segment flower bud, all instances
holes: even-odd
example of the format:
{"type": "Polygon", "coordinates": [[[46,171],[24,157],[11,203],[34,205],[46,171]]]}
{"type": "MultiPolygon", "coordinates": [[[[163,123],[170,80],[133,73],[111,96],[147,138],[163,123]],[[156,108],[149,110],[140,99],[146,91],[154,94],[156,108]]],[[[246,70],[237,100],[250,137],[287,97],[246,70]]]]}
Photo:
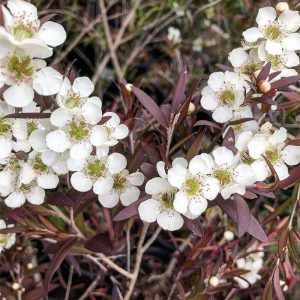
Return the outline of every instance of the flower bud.
{"type": "Polygon", "coordinates": [[[187,114],[190,115],[195,112],[195,108],[196,110],[194,103],[190,103],[189,105],[187,114]]]}
{"type": "Polygon", "coordinates": [[[224,239],[226,239],[228,241],[232,241],[234,238],[234,233],[231,231],[225,231],[224,234],[224,239]]]}
{"type": "Polygon", "coordinates": [[[261,92],[266,93],[270,91],[271,89],[271,84],[267,81],[265,80],[261,80],[258,84],[258,86],[261,92]]]}
{"type": "Polygon", "coordinates": [[[214,276],[210,277],[210,278],[209,282],[211,286],[216,287],[217,287],[219,283],[219,279],[215,276],[214,276]]]}
{"type": "Polygon", "coordinates": [[[129,83],[125,85],[126,90],[130,93],[132,92],[132,90],[133,84],[129,83]]]}
{"type": "Polygon", "coordinates": [[[34,266],[33,265],[32,263],[28,263],[26,267],[27,267],[28,270],[32,270],[34,266]]]}
{"type": "Polygon", "coordinates": [[[289,10],[289,6],[288,3],[284,2],[281,2],[277,3],[276,7],[276,11],[280,14],[284,12],[289,10]]]}
{"type": "Polygon", "coordinates": [[[21,287],[19,283],[15,282],[12,284],[12,289],[15,290],[21,289],[19,288],[21,287]]]}

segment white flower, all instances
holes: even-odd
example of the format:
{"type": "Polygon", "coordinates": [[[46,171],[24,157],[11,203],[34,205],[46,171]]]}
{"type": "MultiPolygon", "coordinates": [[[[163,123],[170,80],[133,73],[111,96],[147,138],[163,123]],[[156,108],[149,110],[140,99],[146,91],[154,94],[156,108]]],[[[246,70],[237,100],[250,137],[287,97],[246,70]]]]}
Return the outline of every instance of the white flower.
{"type": "Polygon", "coordinates": [[[47,58],[53,55],[53,51],[51,47],[55,47],[63,43],[66,38],[66,33],[64,29],[61,25],[51,21],[46,22],[41,25],[37,14],[37,10],[34,5],[22,0],[9,0],[7,3],[7,8],[2,5],[2,10],[4,22],[4,27],[0,27],[0,52],[0,57],[5,57],[16,47],[21,49],[28,55],[39,58],[47,58]]]}
{"type": "Polygon", "coordinates": [[[246,161],[245,157],[247,156],[248,160],[256,174],[256,178],[261,176],[260,181],[271,175],[271,171],[269,169],[267,164],[263,158],[262,155],[266,157],[273,166],[280,180],[283,180],[289,176],[287,165],[291,166],[299,164],[300,160],[300,146],[288,145],[285,142],[287,138],[287,130],[283,127],[271,133],[271,123],[266,123],[261,128],[260,132],[254,134],[251,132],[246,132],[242,133],[236,144],[237,149],[241,152],[241,156],[246,161]]]}
{"type": "Polygon", "coordinates": [[[60,108],[54,111],[51,116],[51,122],[54,126],[61,127],[67,124],[71,120],[73,115],[82,115],[85,120],[90,124],[96,125],[102,118],[102,101],[97,97],[88,98],[94,90],[94,85],[88,77],[79,77],[75,79],[72,86],[67,76],[65,77],[61,88],[56,97],[57,104],[60,108]]]}
{"type": "Polygon", "coordinates": [[[234,233],[231,231],[226,230],[226,232],[225,230],[223,237],[224,235],[224,239],[226,239],[228,241],[232,241],[234,238],[234,233]]]}
{"type": "MultiPolygon", "coordinates": [[[[12,247],[15,243],[16,239],[16,237],[15,233],[11,233],[5,234],[0,233],[0,254],[4,249],[8,249],[12,247]]],[[[13,227],[13,225],[7,225],[5,221],[6,220],[0,219],[0,229],[3,229],[13,227]]]]}
{"type": "Polygon", "coordinates": [[[179,29],[171,26],[171,27],[168,28],[168,33],[167,37],[169,41],[170,41],[174,44],[178,44],[180,43],[182,39],[181,38],[181,33],[179,29]]]}
{"type": "Polygon", "coordinates": [[[246,30],[243,34],[246,41],[250,43],[254,43],[260,39],[266,40],[265,48],[268,53],[272,55],[280,55],[284,50],[288,50],[293,51],[300,50],[300,34],[295,32],[300,28],[300,17],[298,12],[289,10],[281,13],[277,19],[277,13],[275,9],[271,7],[264,7],[259,10],[256,20],[258,27],[253,27],[246,30]]]}
{"type": "Polygon", "coordinates": [[[71,175],[71,183],[74,188],[78,191],[83,192],[87,192],[93,188],[94,193],[100,195],[104,195],[110,192],[114,186],[114,182],[113,175],[117,174],[121,172],[125,169],[127,162],[126,158],[121,154],[117,153],[113,153],[105,157],[89,156],[86,161],[81,161],[81,164],[75,161],[69,161],[68,166],[73,169],[77,169],[77,171],[71,175]]]}
{"type": "MultiPolygon", "coordinates": [[[[263,266],[263,261],[264,253],[260,251],[258,252],[254,252],[250,254],[246,257],[237,259],[236,263],[238,268],[246,270],[249,270],[249,272],[241,275],[240,277],[234,277],[234,279],[238,284],[240,288],[244,289],[249,288],[249,284],[252,285],[258,280],[261,279],[259,272],[263,266]],[[243,278],[245,279],[247,280],[243,280],[243,278]]],[[[251,251],[255,250],[253,251],[261,250],[261,248],[257,248],[257,244],[255,244],[248,250],[251,251]]]]}
{"type": "Polygon", "coordinates": [[[0,160],[4,159],[9,157],[13,148],[12,133],[12,128],[13,120],[5,118],[5,116],[9,114],[14,113],[14,109],[12,108],[4,102],[0,102],[0,160]]]}
{"type": "MultiPolygon", "coordinates": [[[[233,125],[231,125],[227,128],[231,127],[234,131],[236,141],[237,140],[240,134],[246,131],[256,132],[259,128],[257,121],[253,120],[243,122],[239,124],[233,125]]],[[[241,107],[234,111],[233,114],[231,121],[237,121],[243,119],[249,118],[253,118],[253,114],[250,106],[241,106],[241,107]]],[[[226,129],[224,133],[223,132],[223,137],[226,135],[227,131],[226,129]]]]}
{"type": "Polygon", "coordinates": [[[183,225],[184,221],[182,217],[174,208],[173,203],[176,191],[176,189],[170,185],[168,181],[165,178],[157,177],[148,181],[145,188],[146,193],[151,195],[151,198],[142,202],[138,208],[139,216],[143,221],[151,223],[156,221],[163,229],[167,230],[172,231],[180,229],[183,225]]]}
{"type": "Polygon", "coordinates": [[[251,167],[246,164],[239,164],[238,160],[236,156],[234,156],[233,152],[225,147],[218,147],[212,152],[215,162],[215,166],[212,172],[212,176],[218,180],[220,184],[221,188],[221,194],[224,199],[228,199],[232,194],[237,193],[241,195],[245,194],[245,186],[252,185],[255,181],[255,176],[251,167]]]}
{"type": "Polygon", "coordinates": [[[211,74],[207,82],[208,86],[204,87],[201,93],[202,94],[201,103],[202,107],[207,110],[213,111],[212,117],[216,121],[220,123],[224,123],[230,120],[233,115],[233,111],[240,107],[244,100],[245,89],[247,89],[247,85],[243,79],[237,74],[233,72],[226,71],[225,73],[221,72],[216,72],[211,74]]]}
{"type": "Polygon", "coordinates": [[[218,180],[212,177],[207,175],[212,171],[212,167],[214,163],[212,157],[207,154],[202,154],[194,157],[189,164],[185,159],[181,158],[174,160],[173,167],[168,170],[167,178],[171,185],[179,189],[175,194],[174,203],[173,203],[175,210],[189,217],[191,214],[193,219],[194,218],[202,214],[206,209],[208,205],[207,200],[214,200],[220,190],[220,186],[218,180]]]}
{"type": "Polygon", "coordinates": [[[32,204],[39,205],[43,203],[45,196],[45,192],[37,183],[27,163],[16,158],[15,155],[11,155],[0,174],[1,181],[0,186],[0,193],[1,197],[7,197],[3,200],[8,207],[14,208],[22,206],[26,201],[26,200],[32,204]]]}
{"type": "Polygon", "coordinates": [[[271,61],[271,66],[272,68],[270,73],[278,71],[284,72],[288,72],[284,69],[297,67],[300,63],[299,58],[295,51],[288,50],[284,49],[280,54],[269,54],[266,49],[266,43],[262,42],[258,48],[258,55],[261,60],[267,63],[271,61]]]}
{"type": "Polygon", "coordinates": [[[229,54],[228,59],[234,68],[234,71],[240,74],[246,75],[249,77],[256,72],[256,71],[261,69],[263,60],[258,57],[257,49],[251,49],[248,54],[244,49],[245,48],[239,47],[241,48],[236,48],[232,50],[229,54]]]}
{"type": "Polygon", "coordinates": [[[111,208],[115,206],[121,201],[122,205],[127,206],[139,199],[140,193],[140,189],[137,187],[142,185],[144,181],[144,176],[141,172],[137,172],[129,174],[128,170],[124,169],[118,173],[112,175],[107,181],[107,185],[112,185],[111,191],[107,192],[106,186],[104,186],[103,182],[94,185],[94,191],[98,196],[99,201],[104,207],[111,208]]]}
{"type": "Polygon", "coordinates": [[[27,162],[27,176],[32,177],[31,182],[34,178],[39,186],[44,189],[55,189],[59,182],[59,178],[55,173],[51,166],[58,161],[59,157],[55,152],[47,151],[48,152],[39,153],[32,151],[29,155],[27,162]],[[46,161],[47,165],[43,162],[46,161]]]}
{"type": "Polygon", "coordinates": [[[25,52],[17,51],[4,58],[0,59],[0,86],[5,84],[9,87],[4,91],[3,96],[4,100],[11,106],[21,108],[29,105],[33,102],[34,96],[34,91],[42,95],[52,95],[59,91],[62,81],[62,75],[50,67],[46,67],[46,62],[39,59],[34,59],[29,55],[23,53],[25,52]]]}

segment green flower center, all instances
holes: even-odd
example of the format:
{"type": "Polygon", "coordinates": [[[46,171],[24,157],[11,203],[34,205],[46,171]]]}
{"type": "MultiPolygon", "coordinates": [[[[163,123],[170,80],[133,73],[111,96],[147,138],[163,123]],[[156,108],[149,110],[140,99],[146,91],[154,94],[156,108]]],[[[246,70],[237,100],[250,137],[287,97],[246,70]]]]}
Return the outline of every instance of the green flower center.
{"type": "Polygon", "coordinates": [[[280,157],[280,151],[276,148],[275,147],[273,148],[268,149],[265,153],[265,155],[270,162],[272,163],[276,163],[280,157]]]}
{"type": "Polygon", "coordinates": [[[122,174],[118,173],[120,174],[116,174],[113,176],[114,182],[113,188],[117,190],[123,190],[125,188],[126,182],[126,176],[125,178],[122,174]]]}
{"type": "Polygon", "coordinates": [[[0,117],[0,135],[4,135],[11,131],[11,125],[9,124],[9,120],[3,117],[0,117]]]}
{"type": "Polygon", "coordinates": [[[38,154],[34,157],[33,162],[33,166],[32,166],[34,170],[40,173],[42,173],[46,172],[47,168],[47,166],[42,162],[40,154],[38,154]]]}
{"type": "Polygon", "coordinates": [[[249,154],[248,150],[243,150],[245,151],[242,151],[240,158],[240,162],[248,165],[252,164],[252,163],[256,160],[252,158],[249,154]]]}
{"type": "Polygon", "coordinates": [[[231,182],[232,180],[231,173],[226,170],[222,169],[218,169],[213,172],[213,176],[220,182],[221,186],[225,186],[231,182]]]}
{"type": "Polygon", "coordinates": [[[200,191],[201,187],[200,182],[195,178],[190,178],[186,180],[184,184],[184,190],[186,194],[191,196],[194,195],[195,195],[200,191]]]}
{"type": "Polygon", "coordinates": [[[72,109],[77,108],[82,106],[82,99],[79,94],[71,92],[71,93],[68,94],[68,97],[64,99],[64,106],[69,109],[72,109]]]}
{"type": "Polygon", "coordinates": [[[15,155],[14,155],[10,157],[8,163],[10,169],[15,172],[19,172],[21,168],[19,161],[15,155]]]}
{"type": "Polygon", "coordinates": [[[242,68],[242,73],[246,75],[251,76],[258,70],[260,70],[260,64],[252,63],[250,63],[246,65],[242,68]]]}
{"type": "Polygon", "coordinates": [[[272,25],[268,26],[265,30],[265,34],[266,38],[270,39],[271,40],[275,40],[279,39],[282,35],[281,29],[276,26],[272,25]]]}
{"type": "Polygon", "coordinates": [[[0,245],[5,245],[7,243],[8,239],[9,239],[8,234],[0,234],[0,245]]]}
{"type": "Polygon", "coordinates": [[[104,162],[103,164],[103,161],[99,159],[94,159],[88,163],[86,167],[87,173],[87,175],[91,177],[96,178],[102,177],[105,171],[106,171],[106,166],[104,162]]]}
{"type": "Polygon", "coordinates": [[[8,74],[12,77],[17,81],[23,81],[32,77],[34,70],[32,58],[29,56],[24,56],[12,55],[8,60],[7,68],[8,74]]]}
{"type": "Polygon", "coordinates": [[[31,185],[29,184],[22,184],[20,187],[20,191],[25,192],[29,192],[31,189],[31,185]]]}
{"type": "Polygon", "coordinates": [[[89,134],[89,131],[88,126],[85,121],[81,120],[75,120],[71,122],[68,127],[68,133],[70,137],[71,138],[76,141],[81,141],[85,139],[89,134]]]}
{"type": "Polygon", "coordinates": [[[164,206],[168,208],[173,208],[173,203],[175,196],[175,190],[171,190],[171,191],[166,192],[161,195],[161,201],[164,206]]]}
{"type": "Polygon", "coordinates": [[[220,100],[222,104],[227,105],[233,103],[235,99],[235,95],[233,91],[231,90],[227,90],[223,91],[220,95],[220,100]]]}
{"type": "Polygon", "coordinates": [[[281,67],[282,65],[282,63],[279,55],[272,55],[268,54],[266,60],[269,62],[271,62],[271,64],[273,68],[273,69],[277,69],[281,67]]]}
{"type": "Polygon", "coordinates": [[[12,28],[12,33],[15,38],[17,41],[21,41],[25,39],[29,39],[34,37],[35,32],[31,26],[24,24],[20,24],[12,28]]]}
{"type": "Polygon", "coordinates": [[[27,131],[29,137],[34,130],[38,129],[38,124],[37,122],[32,120],[33,121],[27,121],[27,131]]]}

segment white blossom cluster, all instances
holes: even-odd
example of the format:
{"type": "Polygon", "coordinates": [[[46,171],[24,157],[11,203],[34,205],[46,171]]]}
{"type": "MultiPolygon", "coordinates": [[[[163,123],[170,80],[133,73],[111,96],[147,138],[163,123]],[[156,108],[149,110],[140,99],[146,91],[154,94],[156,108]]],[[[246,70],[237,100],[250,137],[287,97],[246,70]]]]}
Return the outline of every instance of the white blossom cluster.
{"type": "Polygon", "coordinates": [[[236,260],[236,264],[238,268],[246,270],[249,270],[249,272],[244,274],[240,275],[240,277],[234,277],[234,279],[237,283],[240,288],[245,289],[249,288],[249,286],[255,284],[255,282],[261,279],[261,274],[260,276],[259,272],[262,268],[264,263],[263,258],[265,253],[259,250],[263,250],[260,248],[255,244],[248,250],[253,252],[244,258],[240,258],[236,260]]]}
{"type": "MultiPolygon", "coordinates": [[[[5,234],[0,233],[0,255],[3,250],[11,248],[15,243],[16,239],[16,237],[15,233],[11,233],[5,234]]],[[[7,225],[5,221],[6,220],[0,219],[0,230],[8,228],[13,227],[13,225],[7,225]]]]}
{"type": "MultiPolygon", "coordinates": [[[[120,202],[126,207],[140,198],[140,188],[144,181],[144,175],[139,172],[129,173],[125,156],[120,153],[111,153],[110,149],[129,134],[128,126],[121,124],[119,116],[113,112],[102,113],[102,102],[99,97],[93,96],[94,86],[88,77],[78,77],[73,80],[46,65],[45,58],[52,56],[53,48],[63,43],[67,36],[62,26],[51,21],[43,22],[38,19],[36,6],[22,0],[9,0],[6,6],[2,6],[5,26],[0,26],[0,83],[3,90],[3,99],[0,103],[0,195],[8,207],[16,208],[27,202],[38,205],[44,203],[46,194],[45,190],[57,188],[61,176],[67,177],[74,189],[80,192],[94,191],[103,207],[112,208],[120,202]],[[36,94],[52,97],[54,110],[44,110],[33,101],[36,94]],[[6,117],[10,114],[29,115],[28,118],[6,117]],[[30,118],[35,113],[45,115],[45,118],[30,118]]],[[[258,181],[263,181],[273,173],[265,159],[271,162],[281,181],[288,176],[288,167],[300,163],[300,147],[287,144],[287,131],[283,128],[273,130],[268,122],[260,127],[257,121],[252,120],[236,125],[230,125],[235,132],[236,152],[219,145],[210,153],[203,153],[192,158],[189,162],[181,157],[174,159],[171,166],[167,166],[161,160],[156,166],[159,177],[153,178],[146,183],[145,192],[150,195],[149,199],[141,203],[138,209],[141,219],[147,222],[157,221],[162,228],[175,231],[183,226],[184,218],[194,219],[200,216],[207,208],[209,201],[214,200],[219,194],[226,200],[236,193],[244,196],[247,187],[251,187],[258,181]]],[[[209,77],[208,85],[203,89],[201,103],[205,109],[213,111],[213,118],[218,122],[236,121],[245,118],[253,118],[252,107],[243,105],[245,94],[249,89],[250,74],[259,71],[267,61],[271,61],[273,70],[278,70],[274,57],[279,59],[288,53],[289,62],[298,49],[295,45],[298,35],[295,31],[300,27],[299,13],[288,10],[282,11],[277,19],[277,11],[268,7],[260,9],[257,19],[258,27],[244,33],[245,42],[242,48],[236,49],[230,53],[229,58],[234,67],[234,72],[215,72],[209,77]],[[276,41],[277,53],[270,51],[276,41]],[[264,60],[259,53],[267,53],[264,60]],[[257,40],[252,36],[256,32],[257,40]]],[[[290,70],[291,64],[282,63],[281,71],[290,70]]]]}
{"type": "MultiPolygon", "coordinates": [[[[289,175],[288,166],[293,166],[300,163],[300,146],[287,145],[287,130],[283,127],[273,130],[270,123],[265,123],[261,127],[255,119],[235,125],[227,126],[224,137],[229,127],[233,129],[235,136],[235,145],[237,152],[235,153],[225,147],[216,147],[211,154],[204,153],[196,156],[188,163],[184,158],[175,158],[170,168],[166,168],[164,162],[158,162],[157,169],[159,176],[148,181],[144,191],[152,197],[139,205],[139,214],[142,220],[149,222],[157,221],[160,226],[167,230],[177,230],[183,226],[184,218],[194,219],[200,216],[207,209],[208,201],[214,200],[219,193],[225,200],[230,198],[234,193],[244,195],[247,187],[254,187],[256,182],[263,181],[272,175],[272,171],[266,160],[272,165],[280,180],[286,179],[289,175]]],[[[292,67],[299,66],[299,59],[295,51],[300,49],[300,34],[296,32],[300,26],[300,17],[298,12],[291,11],[286,3],[279,3],[275,9],[271,7],[261,8],[256,19],[258,27],[247,29],[243,34],[245,40],[242,47],[233,50],[229,55],[229,60],[234,68],[234,71],[218,72],[212,73],[209,77],[207,84],[202,91],[201,105],[204,109],[212,111],[212,117],[216,122],[223,123],[254,117],[251,106],[244,104],[245,96],[250,88],[249,84],[268,62],[271,62],[271,72],[281,71],[277,78],[298,74],[292,67]]]]}
{"type": "MultiPolygon", "coordinates": [[[[231,120],[235,120],[250,88],[249,84],[253,79],[253,75],[257,75],[267,63],[271,63],[271,73],[276,72],[280,73],[269,82],[277,80],[281,77],[285,77],[298,75],[297,71],[292,69],[300,65],[299,57],[295,51],[300,50],[300,35],[297,31],[300,26],[300,16],[298,12],[290,10],[288,4],[282,2],[277,4],[276,9],[272,7],[266,7],[259,9],[256,21],[259,27],[252,27],[243,32],[244,40],[241,47],[235,49],[230,52],[228,58],[233,67],[233,71],[219,72],[212,73],[209,78],[206,86],[202,91],[201,104],[203,108],[212,112],[212,117],[216,122],[225,123],[231,120]]],[[[250,108],[247,117],[252,117],[252,112],[250,108]]]]}
{"type": "Polygon", "coordinates": [[[72,83],[68,78],[52,68],[46,66],[44,59],[50,57],[53,52],[53,48],[63,43],[66,38],[66,33],[62,26],[52,21],[43,22],[38,19],[37,9],[34,5],[22,0],[9,0],[6,6],[2,6],[4,21],[4,26],[0,26],[0,87],[4,88],[3,99],[0,104],[0,194],[7,206],[14,208],[22,206],[26,202],[37,205],[44,203],[46,193],[45,190],[57,188],[60,176],[70,174],[70,182],[73,188],[81,192],[86,192],[92,189],[98,196],[100,203],[106,207],[114,207],[120,200],[123,205],[128,205],[137,200],[140,194],[139,186],[143,185],[144,177],[139,171],[130,175],[126,168],[127,162],[125,156],[119,153],[110,153],[110,147],[114,146],[128,135],[128,127],[121,123],[120,119],[116,113],[110,112],[102,113],[102,102],[99,97],[91,96],[94,90],[94,85],[88,77],[78,77],[72,83]],[[34,101],[35,94],[52,97],[57,108],[53,111],[42,110],[34,101]],[[50,113],[50,118],[17,118],[17,113],[30,115],[30,113],[50,113]],[[5,116],[15,114],[12,119],[5,116]]]}

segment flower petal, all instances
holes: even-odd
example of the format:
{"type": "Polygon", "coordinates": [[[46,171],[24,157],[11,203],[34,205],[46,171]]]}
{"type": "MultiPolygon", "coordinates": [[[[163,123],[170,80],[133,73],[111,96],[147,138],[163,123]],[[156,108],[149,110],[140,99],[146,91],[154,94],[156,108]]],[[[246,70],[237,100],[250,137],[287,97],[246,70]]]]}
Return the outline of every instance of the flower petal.
{"type": "Polygon", "coordinates": [[[125,169],[127,164],[127,160],[125,156],[119,153],[112,153],[108,158],[106,163],[108,169],[111,174],[115,174],[120,172],[124,170],[125,169]]]}
{"type": "Polygon", "coordinates": [[[4,201],[7,206],[11,208],[15,208],[20,207],[24,204],[26,200],[25,195],[21,192],[14,192],[10,194],[4,201]]]}
{"type": "Polygon", "coordinates": [[[287,145],[282,151],[283,158],[286,164],[292,166],[296,165],[300,163],[300,146],[291,145],[287,145]]]}
{"type": "Polygon", "coordinates": [[[219,123],[223,123],[227,122],[231,119],[233,115],[233,111],[232,108],[223,106],[220,106],[215,109],[212,115],[213,119],[217,122],[219,123]]]}
{"type": "Polygon", "coordinates": [[[108,138],[108,133],[105,127],[101,125],[97,125],[93,127],[90,134],[90,141],[92,145],[97,147],[100,146],[104,145],[108,138]]]}
{"type": "Polygon", "coordinates": [[[171,186],[167,180],[163,178],[159,177],[156,177],[151,179],[146,183],[145,187],[145,191],[147,194],[154,195],[163,193],[172,188],[171,187],[171,186]]]}
{"type": "Polygon", "coordinates": [[[133,173],[127,176],[127,179],[130,183],[131,184],[135,186],[140,186],[142,185],[144,181],[144,177],[143,173],[139,172],[134,172],[136,173],[133,173]]]}
{"type": "Polygon", "coordinates": [[[23,82],[19,84],[14,84],[4,91],[3,96],[4,100],[11,106],[20,108],[24,107],[28,105],[33,101],[34,97],[34,92],[31,86],[23,82]]]}
{"type": "Polygon", "coordinates": [[[180,213],[186,213],[188,208],[189,201],[187,196],[183,191],[179,191],[175,194],[175,198],[173,203],[174,207],[175,210],[180,213]]]}
{"type": "Polygon", "coordinates": [[[213,150],[212,154],[215,160],[215,163],[219,166],[224,166],[222,165],[230,166],[233,164],[234,160],[234,155],[232,151],[227,148],[222,146],[223,147],[219,147],[214,150],[213,150]]]}
{"type": "Polygon", "coordinates": [[[93,185],[93,183],[89,177],[85,174],[82,172],[76,172],[71,176],[70,180],[72,185],[74,189],[80,192],[86,192],[92,189],[93,185]]]}
{"type": "Polygon", "coordinates": [[[51,113],[50,120],[51,124],[57,127],[62,127],[66,125],[72,120],[73,116],[71,112],[67,109],[63,108],[58,108],[51,113]]]}
{"type": "Polygon", "coordinates": [[[94,85],[91,80],[87,77],[79,77],[74,80],[72,87],[72,88],[74,92],[79,94],[82,97],[88,97],[94,90],[94,85]]]}
{"type": "Polygon", "coordinates": [[[116,206],[119,202],[119,195],[115,192],[111,191],[110,193],[104,195],[100,195],[99,194],[98,199],[102,206],[108,208],[112,208],[116,206]]]}
{"type": "Polygon", "coordinates": [[[195,215],[199,216],[207,209],[208,203],[206,199],[202,197],[198,197],[196,198],[191,200],[190,204],[189,205],[189,209],[192,214],[195,215]]]}
{"type": "Polygon", "coordinates": [[[70,157],[75,160],[83,160],[87,158],[91,153],[93,149],[92,145],[90,143],[86,143],[84,142],[82,143],[78,143],[74,144],[70,150],[70,157]]]}
{"type": "Polygon", "coordinates": [[[37,182],[40,187],[44,189],[55,189],[57,186],[59,182],[59,179],[57,175],[52,173],[48,174],[42,174],[37,177],[37,182]]]}
{"type": "Polygon", "coordinates": [[[258,39],[263,38],[263,33],[256,27],[252,27],[243,32],[242,34],[244,38],[247,42],[252,43],[256,42],[258,39]]]}
{"type": "Polygon", "coordinates": [[[94,184],[93,188],[93,192],[98,195],[103,195],[107,194],[112,190],[114,183],[114,181],[112,177],[102,177],[104,178],[99,178],[94,184]]]}
{"type": "Polygon", "coordinates": [[[66,39],[66,32],[64,28],[60,24],[50,21],[48,21],[43,24],[40,28],[36,36],[36,37],[44,42],[48,45],[52,47],[55,47],[61,45],[66,39]]]}
{"type": "Polygon", "coordinates": [[[120,198],[121,202],[123,206],[127,206],[131,204],[137,200],[139,200],[138,199],[140,195],[140,191],[136,186],[132,186],[127,188],[121,193],[120,198]]]}
{"type": "Polygon", "coordinates": [[[40,205],[40,204],[44,203],[45,197],[45,191],[41,188],[39,186],[35,186],[37,187],[32,188],[28,194],[26,196],[27,200],[32,204],[36,205],[40,205]]]}
{"type": "Polygon", "coordinates": [[[181,215],[172,209],[169,210],[165,211],[158,215],[157,217],[157,221],[160,226],[164,229],[167,230],[172,231],[180,229],[183,225],[184,221],[181,215]]]}
{"type": "Polygon", "coordinates": [[[153,199],[149,199],[144,201],[139,205],[138,210],[138,212],[141,219],[146,222],[151,223],[156,221],[159,211],[159,209],[160,205],[158,201],[153,199]]]}
{"type": "Polygon", "coordinates": [[[61,88],[63,81],[63,75],[54,69],[50,67],[45,67],[37,72],[35,77],[33,81],[33,87],[35,91],[41,95],[48,96],[53,95],[59,92],[61,88]]]}
{"type": "Polygon", "coordinates": [[[294,51],[300,50],[300,34],[298,33],[294,33],[290,34],[282,39],[282,45],[284,49],[294,51]]]}
{"type": "Polygon", "coordinates": [[[60,130],[55,130],[51,132],[46,136],[46,141],[47,145],[51,150],[56,152],[61,153],[65,151],[69,148],[70,144],[70,142],[67,135],[64,131],[60,130]]]}
{"type": "Polygon", "coordinates": [[[276,21],[275,20],[277,16],[276,10],[272,7],[264,7],[259,9],[256,20],[257,24],[261,26],[264,26],[274,21],[276,21]]]}

